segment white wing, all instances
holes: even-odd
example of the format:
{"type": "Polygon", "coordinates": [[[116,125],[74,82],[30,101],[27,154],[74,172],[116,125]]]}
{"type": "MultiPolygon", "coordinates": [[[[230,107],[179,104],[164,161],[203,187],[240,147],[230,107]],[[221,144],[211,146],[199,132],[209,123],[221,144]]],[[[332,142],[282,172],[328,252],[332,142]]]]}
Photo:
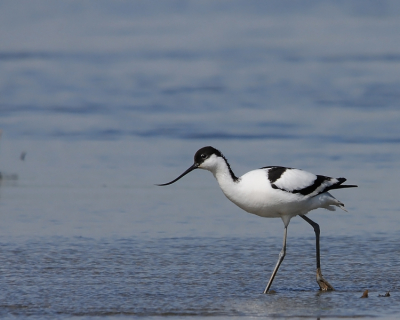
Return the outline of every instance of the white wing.
{"type": "Polygon", "coordinates": [[[311,197],[327,191],[344,182],[347,179],[341,178],[338,179],[314,174],[309,172],[297,169],[275,166],[277,167],[266,167],[268,178],[271,184],[271,187],[275,189],[279,189],[287,192],[300,194],[304,196],[311,197]]]}

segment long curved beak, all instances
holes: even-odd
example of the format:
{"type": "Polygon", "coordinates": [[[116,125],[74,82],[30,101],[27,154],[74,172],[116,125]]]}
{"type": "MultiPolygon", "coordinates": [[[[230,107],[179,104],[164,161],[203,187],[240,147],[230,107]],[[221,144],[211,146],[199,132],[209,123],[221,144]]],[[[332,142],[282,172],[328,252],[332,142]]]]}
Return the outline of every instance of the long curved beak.
{"type": "Polygon", "coordinates": [[[164,186],[169,185],[177,181],[187,174],[189,173],[195,169],[197,169],[199,165],[196,163],[195,163],[190,167],[185,171],[185,172],[175,179],[170,182],[163,184],[157,184],[157,186],[164,186]]]}

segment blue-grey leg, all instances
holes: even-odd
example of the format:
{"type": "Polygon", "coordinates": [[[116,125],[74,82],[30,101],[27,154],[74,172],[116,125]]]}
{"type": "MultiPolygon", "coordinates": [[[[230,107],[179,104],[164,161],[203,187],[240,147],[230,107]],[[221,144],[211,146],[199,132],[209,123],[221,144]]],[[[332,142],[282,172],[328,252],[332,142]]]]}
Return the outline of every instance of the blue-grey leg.
{"type": "Polygon", "coordinates": [[[264,294],[268,293],[276,274],[285,256],[286,252],[286,248],[287,230],[287,226],[286,228],[285,226],[284,231],[283,247],[279,255],[279,257],[277,263],[275,267],[268,283],[264,291],[264,294]]]}
{"type": "Polygon", "coordinates": [[[316,258],[317,270],[316,274],[317,282],[320,287],[320,290],[325,291],[330,291],[334,290],[333,286],[329,284],[329,282],[324,279],[322,275],[320,263],[320,246],[319,242],[320,234],[320,230],[319,225],[304,215],[300,215],[301,219],[302,218],[311,225],[314,229],[314,230],[316,237],[316,258]]]}

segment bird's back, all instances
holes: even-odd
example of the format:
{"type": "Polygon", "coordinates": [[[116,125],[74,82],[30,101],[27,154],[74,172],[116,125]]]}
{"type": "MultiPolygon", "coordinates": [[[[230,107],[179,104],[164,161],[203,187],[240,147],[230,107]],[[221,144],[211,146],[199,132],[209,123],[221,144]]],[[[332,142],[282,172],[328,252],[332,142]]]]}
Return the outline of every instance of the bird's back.
{"type": "Polygon", "coordinates": [[[239,180],[227,188],[221,187],[225,195],[233,202],[245,211],[264,217],[281,217],[286,214],[291,217],[300,214],[305,214],[311,210],[322,208],[333,210],[332,205],[343,207],[343,204],[326,191],[334,189],[354,186],[346,186],[340,185],[347,179],[341,178],[332,178],[313,174],[309,172],[302,170],[290,168],[272,166],[250,171],[238,179],[239,180]]]}

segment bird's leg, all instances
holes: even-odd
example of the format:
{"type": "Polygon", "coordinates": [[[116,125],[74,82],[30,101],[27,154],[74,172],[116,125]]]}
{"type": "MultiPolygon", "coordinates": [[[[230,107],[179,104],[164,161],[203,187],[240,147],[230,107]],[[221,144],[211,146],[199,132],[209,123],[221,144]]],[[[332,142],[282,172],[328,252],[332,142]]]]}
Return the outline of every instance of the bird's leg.
{"type": "Polygon", "coordinates": [[[283,247],[279,255],[279,257],[276,265],[268,283],[264,291],[264,294],[268,293],[276,274],[285,256],[286,252],[286,248],[287,230],[287,226],[285,226],[284,230],[283,247]]]}
{"type": "Polygon", "coordinates": [[[320,290],[325,291],[331,291],[335,289],[329,283],[329,282],[324,279],[322,275],[320,263],[320,247],[319,243],[320,231],[319,225],[304,215],[300,215],[301,219],[302,218],[311,225],[314,229],[314,230],[316,237],[316,257],[317,267],[316,276],[317,282],[320,286],[320,290]]]}

